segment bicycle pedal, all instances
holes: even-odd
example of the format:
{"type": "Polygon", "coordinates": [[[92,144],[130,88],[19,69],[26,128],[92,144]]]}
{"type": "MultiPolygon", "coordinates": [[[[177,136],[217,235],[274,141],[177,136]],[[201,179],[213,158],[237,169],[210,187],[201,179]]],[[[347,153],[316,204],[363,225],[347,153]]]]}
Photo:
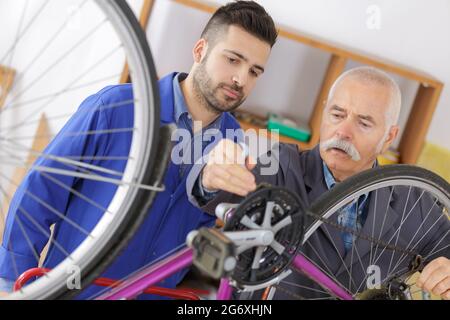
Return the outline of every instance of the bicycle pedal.
{"type": "Polygon", "coordinates": [[[230,276],[236,265],[236,259],[235,254],[236,250],[235,246],[231,240],[218,230],[209,228],[201,228],[200,230],[191,232],[188,236],[188,246],[192,248],[194,253],[193,264],[197,268],[213,278],[218,279],[225,277],[230,276]]]}

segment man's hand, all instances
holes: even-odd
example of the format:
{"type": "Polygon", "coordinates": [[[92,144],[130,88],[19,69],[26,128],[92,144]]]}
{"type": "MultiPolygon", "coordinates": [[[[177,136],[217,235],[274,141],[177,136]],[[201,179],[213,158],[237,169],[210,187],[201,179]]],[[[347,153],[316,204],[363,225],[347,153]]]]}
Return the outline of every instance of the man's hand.
{"type": "Polygon", "coordinates": [[[212,190],[222,190],[242,196],[246,196],[250,192],[256,189],[255,177],[250,171],[255,167],[256,163],[250,156],[246,158],[241,146],[228,139],[223,139],[214,147],[208,155],[208,161],[203,170],[202,177],[202,183],[203,187],[212,190]]]}
{"type": "Polygon", "coordinates": [[[444,257],[440,257],[431,261],[423,270],[419,278],[416,283],[420,288],[435,295],[439,296],[443,299],[450,300],[450,259],[444,257]]]}

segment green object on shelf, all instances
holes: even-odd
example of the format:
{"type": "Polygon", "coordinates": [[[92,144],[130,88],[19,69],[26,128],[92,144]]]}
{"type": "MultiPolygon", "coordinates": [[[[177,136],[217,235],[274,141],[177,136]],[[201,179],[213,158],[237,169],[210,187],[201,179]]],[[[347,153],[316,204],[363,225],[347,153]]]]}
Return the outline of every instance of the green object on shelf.
{"type": "Polygon", "coordinates": [[[305,125],[300,125],[293,122],[292,120],[284,118],[275,114],[269,113],[268,118],[267,127],[269,131],[275,130],[279,130],[279,134],[290,137],[297,140],[304,142],[308,142],[311,136],[311,132],[309,128],[305,125]]]}

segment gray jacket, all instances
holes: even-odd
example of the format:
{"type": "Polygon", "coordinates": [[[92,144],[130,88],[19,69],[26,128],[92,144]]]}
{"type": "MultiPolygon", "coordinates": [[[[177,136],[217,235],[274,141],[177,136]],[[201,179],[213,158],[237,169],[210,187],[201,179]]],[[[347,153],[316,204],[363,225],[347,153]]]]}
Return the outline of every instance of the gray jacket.
{"type": "MultiPolygon", "coordinates": [[[[407,187],[396,187],[379,189],[369,195],[368,211],[366,220],[361,232],[365,234],[403,248],[407,247],[409,243],[419,243],[415,249],[424,257],[429,256],[427,261],[439,256],[450,258],[450,222],[438,207],[433,205],[432,199],[421,195],[421,191],[407,187]]],[[[351,251],[346,254],[339,230],[323,223],[311,236],[301,250],[304,254],[328,273],[333,275],[343,286],[353,292],[360,291],[366,287],[368,267],[372,265],[378,266],[381,273],[381,279],[385,278],[405,255],[375,245],[371,246],[368,240],[357,239],[351,251]]],[[[279,155],[274,155],[279,162],[279,170],[273,175],[261,175],[261,163],[257,164],[253,171],[257,183],[263,182],[285,187],[297,193],[308,208],[319,196],[328,191],[324,177],[322,163],[318,146],[309,151],[299,151],[296,145],[280,144],[279,155]]],[[[275,298],[284,299],[303,297],[322,297],[321,288],[316,286],[316,291],[302,287],[310,287],[315,285],[308,279],[295,271],[283,281],[277,290],[275,298]]],[[[210,214],[214,214],[215,207],[222,202],[239,203],[243,198],[226,192],[220,192],[210,201],[201,205],[192,193],[202,167],[199,165],[191,171],[191,176],[187,184],[187,191],[191,202],[210,214]]],[[[411,260],[408,256],[394,269],[398,271],[407,268],[411,260]]],[[[337,222],[337,213],[330,217],[332,221],[337,222]]],[[[313,223],[310,219],[307,224],[313,223]]]]}

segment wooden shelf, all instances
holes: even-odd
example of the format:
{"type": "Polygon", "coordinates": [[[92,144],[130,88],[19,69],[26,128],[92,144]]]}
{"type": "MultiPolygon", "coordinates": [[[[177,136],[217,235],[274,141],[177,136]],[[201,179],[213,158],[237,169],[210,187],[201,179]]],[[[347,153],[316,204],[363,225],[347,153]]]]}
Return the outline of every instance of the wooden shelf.
{"type": "Polygon", "coordinates": [[[9,92],[13,83],[14,78],[16,73],[14,69],[4,66],[0,65],[0,109],[2,108],[7,95],[9,92]]]}
{"type": "MultiPolygon", "coordinates": [[[[331,54],[328,66],[321,85],[318,91],[311,118],[309,120],[309,125],[311,132],[311,140],[307,143],[302,143],[286,137],[280,137],[281,141],[296,143],[304,149],[314,147],[319,140],[320,125],[323,107],[332,84],[344,70],[349,61],[354,61],[365,65],[372,66],[385,71],[419,83],[419,88],[416,94],[415,99],[399,144],[400,159],[401,163],[415,164],[420,154],[437,104],[443,87],[443,83],[425,73],[399,63],[376,57],[370,54],[349,48],[288,28],[278,26],[280,36],[326,52],[331,54]]],[[[194,0],[171,0],[174,2],[196,10],[212,13],[216,10],[217,6],[204,1],[194,0]]],[[[155,0],[144,0],[143,11],[140,16],[148,16],[155,0]]],[[[242,128],[263,129],[242,122],[242,128]]]]}

